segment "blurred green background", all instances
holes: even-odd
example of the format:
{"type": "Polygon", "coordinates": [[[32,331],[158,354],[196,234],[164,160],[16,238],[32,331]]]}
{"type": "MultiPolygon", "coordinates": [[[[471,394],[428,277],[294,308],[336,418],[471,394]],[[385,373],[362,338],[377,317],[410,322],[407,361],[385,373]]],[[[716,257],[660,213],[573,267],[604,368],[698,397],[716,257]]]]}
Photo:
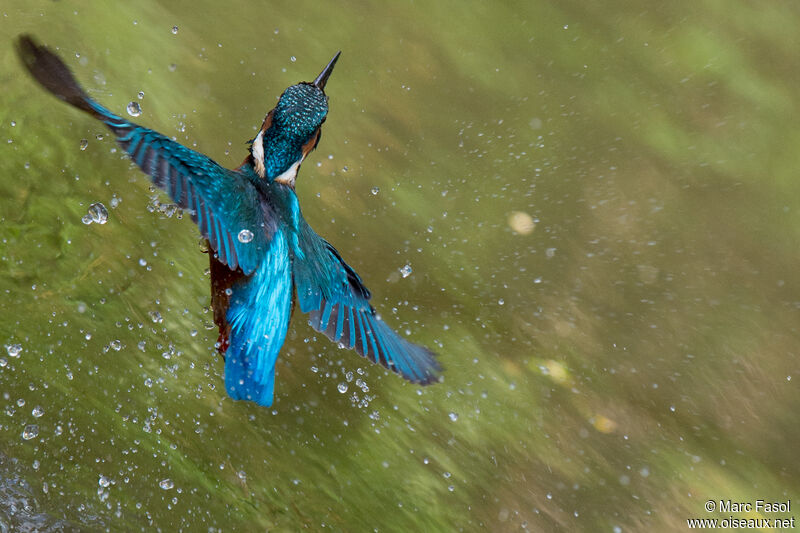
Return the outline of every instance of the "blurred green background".
{"type": "Polygon", "coordinates": [[[670,531],[686,529],[686,518],[728,516],[703,511],[705,500],[783,500],[800,497],[800,462],[797,457],[800,368],[800,144],[797,88],[800,84],[800,11],[797,3],[730,0],[667,3],[605,2],[170,2],[102,3],[6,0],[0,10],[0,365],[0,521],[3,530],[330,531],[670,531]],[[24,73],[13,52],[13,39],[28,31],[61,54],[91,95],[119,114],[134,100],[144,111],[137,120],[229,166],[239,165],[261,120],[287,85],[313,78],[337,49],[344,52],[328,85],[331,108],[321,144],[302,169],[297,188],[307,221],[336,246],[374,292],[373,302],[390,324],[441,353],[445,382],[421,390],[319,337],[296,313],[278,365],[276,402],[270,410],[226,398],[210,311],[207,266],[196,228],[124,158],[102,126],[46,94],[24,73]],[[109,223],[85,225],[80,220],[94,201],[109,207],[109,223]]]}

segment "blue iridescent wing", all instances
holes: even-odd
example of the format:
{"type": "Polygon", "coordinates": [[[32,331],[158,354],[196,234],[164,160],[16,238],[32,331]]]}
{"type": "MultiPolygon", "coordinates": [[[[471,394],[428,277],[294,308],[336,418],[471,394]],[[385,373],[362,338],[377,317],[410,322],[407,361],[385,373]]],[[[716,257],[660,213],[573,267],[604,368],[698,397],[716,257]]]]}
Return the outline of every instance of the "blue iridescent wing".
{"type": "Polygon", "coordinates": [[[120,145],[137,165],[150,176],[155,184],[167,192],[178,205],[190,211],[191,216],[222,262],[232,269],[241,268],[245,274],[250,274],[256,269],[267,248],[274,229],[274,221],[266,219],[259,205],[257,192],[247,176],[224,168],[209,158],[183,146],[161,134],[128,121],[114,114],[90,98],[76,81],[66,65],[54,54],[28,36],[21,36],[17,42],[17,52],[24,65],[43,87],[64,101],[90,114],[107,125],[115,134],[120,145]]]}
{"type": "Polygon", "coordinates": [[[344,261],[334,247],[315,233],[301,217],[298,238],[297,249],[293,255],[293,271],[298,301],[301,311],[309,314],[311,326],[331,339],[369,359],[386,367],[414,383],[425,384],[437,381],[440,368],[434,353],[422,346],[411,343],[399,336],[378,316],[369,302],[371,295],[356,272],[344,261]]]}
{"type": "Polygon", "coordinates": [[[104,121],[117,136],[117,141],[139,167],[182,208],[189,210],[192,220],[196,222],[202,235],[207,239],[221,262],[234,271],[238,266],[247,276],[255,270],[268,247],[269,240],[274,232],[274,221],[265,219],[263,211],[260,207],[256,189],[246,176],[222,167],[208,157],[187,148],[158,133],[112,115],[104,121]]]}

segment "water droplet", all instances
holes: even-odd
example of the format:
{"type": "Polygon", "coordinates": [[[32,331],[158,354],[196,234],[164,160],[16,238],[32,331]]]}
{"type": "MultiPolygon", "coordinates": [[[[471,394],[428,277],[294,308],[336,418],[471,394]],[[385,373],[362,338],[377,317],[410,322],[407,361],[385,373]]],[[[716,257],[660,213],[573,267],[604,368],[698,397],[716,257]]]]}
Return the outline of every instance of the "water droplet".
{"type": "Polygon", "coordinates": [[[174,487],[174,483],[171,479],[167,478],[162,480],[159,483],[160,488],[164,490],[169,490],[173,488],[174,487]]]}
{"type": "Polygon", "coordinates": [[[297,60],[295,56],[291,56],[290,59],[291,62],[296,62],[296,60],[297,60]]]}
{"type": "Polygon", "coordinates": [[[412,271],[412,268],[407,264],[402,267],[399,270],[403,278],[406,278],[411,275],[412,271]]]}
{"type": "Polygon", "coordinates": [[[178,26],[176,25],[177,26],[173,26],[171,30],[172,34],[177,34],[179,30],[178,26]]]}
{"type": "Polygon", "coordinates": [[[380,191],[379,187],[375,186],[376,187],[372,187],[371,192],[373,195],[377,195],[380,191]]]}
{"type": "Polygon", "coordinates": [[[137,117],[141,115],[141,107],[139,103],[134,101],[128,103],[126,109],[128,114],[134,117],[137,117]]]}
{"type": "Polygon", "coordinates": [[[250,230],[246,229],[242,229],[238,234],[238,240],[243,243],[248,243],[252,241],[254,236],[252,232],[250,230]]]}
{"type": "Polygon", "coordinates": [[[42,417],[44,413],[44,409],[40,406],[36,406],[32,411],[32,416],[36,418],[42,417]]]}
{"type": "Polygon", "coordinates": [[[14,357],[18,357],[22,350],[22,345],[20,344],[11,344],[6,346],[7,352],[9,356],[14,357]]]}
{"type": "Polygon", "coordinates": [[[34,424],[30,424],[24,427],[22,434],[22,438],[25,440],[30,440],[37,437],[39,432],[39,426],[34,424]]]}
{"type": "Polygon", "coordinates": [[[123,200],[115,195],[111,197],[110,204],[110,205],[112,209],[113,209],[119,206],[119,205],[122,201],[123,200]]]}
{"type": "Polygon", "coordinates": [[[100,486],[105,488],[109,486],[110,484],[110,480],[106,477],[103,475],[99,475],[98,484],[100,486]]]}
{"type": "Polygon", "coordinates": [[[498,304],[502,306],[506,302],[502,298],[498,300],[498,304]]]}
{"type": "Polygon", "coordinates": [[[555,256],[556,250],[556,248],[547,248],[545,252],[545,254],[547,258],[551,258],[555,256]]]}
{"type": "Polygon", "coordinates": [[[337,387],[339,391],[339,392],[343,394],[347,392],[348,388],[348,387],[347,383],[341,382],[343,383],[339,383],[337,387]]]}
{"type": "Polygon", "coordinates": [[[110,344],[111,348],[115,350],[116,351],[120,351],[122,347],[122,344],[120,340],[113,340],[110,344]]]}
{"type": "Polygon", "coordinates": [[[177,68],[177,66],[175,63],[171,63],[168,68],[170,72],[174,72],[177,68]]]}
{"type": "Polygon", "coordinates": [[[458,420],[458,414],[454,412],[450,412],[448,416],[449,416],[450,420],[454,422],[458,420]]]}
{"type": "Polygon", "coordinates": [[[159,311],[155,310],[153,311],[147,312],[151,319],[154,323],[162,323],[163,321],[162,315],[161,315],[159,311]]]}
{"type": "Polygon", "coordinates": [[[92,223],[105,224],[108,219],[108,212],[106,208],[103,204],[98,202],[90,205],[87,211],[87,214],[82,217],[82,222],[87,225],[92,223]]]}
{"type": "Polygon", "coordinates": [[[86,138],[80,140],[80,149],[81,151],[85,151],[87,148],[89,143],[88,139],[84,139],[86,138]]]}
{"type": "Polygon", "coordinates": [[[138,96],[139,99],[143,99],[143,98],[145,94],[143,91],[139,91],[137,96],[138,96]]]}

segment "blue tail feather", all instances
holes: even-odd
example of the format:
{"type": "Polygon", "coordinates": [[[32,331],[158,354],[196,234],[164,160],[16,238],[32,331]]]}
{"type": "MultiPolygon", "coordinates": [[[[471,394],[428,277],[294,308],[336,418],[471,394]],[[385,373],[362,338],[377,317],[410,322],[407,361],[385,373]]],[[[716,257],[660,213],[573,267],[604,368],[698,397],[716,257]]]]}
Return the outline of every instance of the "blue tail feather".
{"type": "Polygon", "coordinates": [[[230,334],[230,344],[226,352],[225,365],[225,380],[227,392],[233,399],[253,401],[263,406],[270,406],[273,400],[275,363],[287,332],[291,308],[292,282],[286,237],[279,231],[274,237],[267,254],[253,275],[234,284],[226,318],[231,327],[230,334]]]}

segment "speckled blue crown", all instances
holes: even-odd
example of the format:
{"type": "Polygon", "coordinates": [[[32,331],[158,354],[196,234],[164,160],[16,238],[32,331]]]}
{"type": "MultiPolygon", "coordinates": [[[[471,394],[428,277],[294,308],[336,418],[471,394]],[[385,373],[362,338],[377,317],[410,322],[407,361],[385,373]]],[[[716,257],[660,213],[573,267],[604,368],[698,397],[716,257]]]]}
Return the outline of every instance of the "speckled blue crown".
{"type": "Polygon", "coordinates": [[[273,123],[283,129],[304,138],[314,132],[321,124],[328,112],[327,99],[322,90],[312,85],[306,84],[299,84],[287,88],[281,97],[275,109],[273,117],[273,123]]]}

